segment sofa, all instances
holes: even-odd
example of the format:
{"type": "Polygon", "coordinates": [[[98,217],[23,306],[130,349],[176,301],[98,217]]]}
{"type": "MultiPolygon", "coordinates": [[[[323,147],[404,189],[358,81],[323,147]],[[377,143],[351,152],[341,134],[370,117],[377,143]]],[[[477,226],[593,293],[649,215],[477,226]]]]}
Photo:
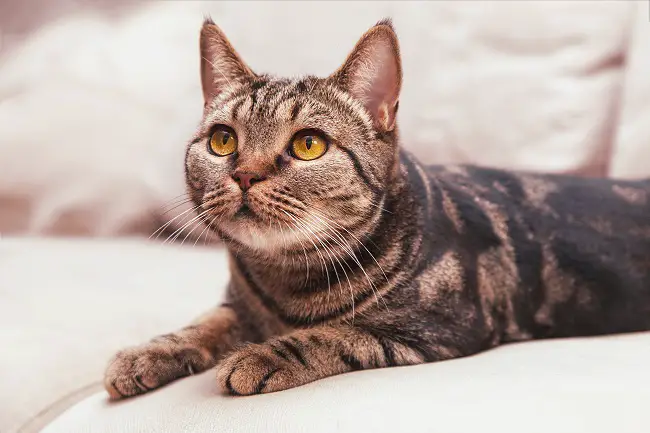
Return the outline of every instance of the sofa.
{"type": "Polygon", "coordinates": [[[427,163],[464,163],[515,169],[598,177],[637,178],[650,175],[650,12],[648,2],[558,1],[498,2],[168,2],[64,0],[29,0],[0,5],[0,433],[245,432],[521,432],[646,432],[650,427],[650,333],[540,341],[506,345],[472,357],[431,364],[343,374],[287,391],[252,397],[227,397],[219,394],[213,370],[184,379],[146,395],[111,403],[101,385],[105,363],[118,350],[183,326],[218,302],[229,277],[223,245],[196,226],[185,227],[182,159],[185,143],[201,115],[201,94],[198,73],[198,31],[204,14],[210,14],[254,69],[288,75],[310,73],[324,75],[335,69],[364,30],[383,17],[392,16],[401,42],[405,79],[398,120],[403,145],[427,163]],[[170,220],[166,230],[154,232],[170,220]]]}

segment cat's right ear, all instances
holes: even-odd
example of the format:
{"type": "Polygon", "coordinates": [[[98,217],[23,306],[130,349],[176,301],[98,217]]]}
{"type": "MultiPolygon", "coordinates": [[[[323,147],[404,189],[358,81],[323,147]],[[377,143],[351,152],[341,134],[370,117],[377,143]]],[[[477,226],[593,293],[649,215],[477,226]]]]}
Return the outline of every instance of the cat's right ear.
{"type": "Polygon", "coordinates": [[[242,60],[219,27],[210,18],[206,18],[202,27],[200,35],[201,79],[205,106],[209,104],[216,97],[234,85],[254,78],[255,74],[242,60]]]}

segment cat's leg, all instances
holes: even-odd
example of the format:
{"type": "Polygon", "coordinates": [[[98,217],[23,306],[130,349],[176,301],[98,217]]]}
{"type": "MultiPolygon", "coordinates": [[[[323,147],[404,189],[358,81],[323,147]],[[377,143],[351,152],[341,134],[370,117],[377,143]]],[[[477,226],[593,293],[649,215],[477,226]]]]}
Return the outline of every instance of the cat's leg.
{"type": "Polygon", "coordinates": [[[242,339],[236,312],[228,306],[221,306],[204,315],[189,326],[177,332],[157,337],[145,344],[120,351],[111,360],[105,373],[104,384],[111,398],[117,399],[144,393],[179,378],[203,371],[214,366],[218,360],[238,342],[242,339]]]}
{"type": "Polygon", "coordinates": [[[427,349],[402,343],[397,335],[393,338],[384,338],[361,328],[340,325],[320,327],[296,331],[287,335],[272,338],[261,344],[250,344],[228,355],[217,367],[217,378],[223,392],[235,395],[246,395],[273,392],[299,386],[326,377],[357,370],[415,364],[454,357],[454,350],[432,344],[427,349]]]}

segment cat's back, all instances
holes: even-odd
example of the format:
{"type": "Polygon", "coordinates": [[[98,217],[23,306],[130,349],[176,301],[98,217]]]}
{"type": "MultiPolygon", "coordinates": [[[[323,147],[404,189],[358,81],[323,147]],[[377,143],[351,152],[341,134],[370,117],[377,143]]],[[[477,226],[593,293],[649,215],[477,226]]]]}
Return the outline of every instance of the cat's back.
{"type": "Polygon", "coordinates": [[[429,178],[439,189],[440,193],[448,196],[453,201],[467,202],[467,196],[471,197],[473,204],[480,208],[491,207],[494,211],[503,213],[505,218],[518,220],[540,235],[552,236],[554,231],[587,231],[597,236],[626,238],[629,234],[636,238],[650,238],[650,179],[626,180],[509,171],[482,167],[456,165],[452,166],[427,166],[426,171],[429,178]]]}
{"type": "Polygon", "coordinates": [[[508,338],[518,339],[536,336],[584,335],[644,329],[650,328],[650,180],[629,181],[516,172],[472,166],[419,166],[426,175],[426,182],[410,181],[418,197],[430,197],[423,207],[432,206],[433,223],[426,227],[431,241],[444,237],[463,265],[467,281],[472,281],[481,296],[503,300],[510,312],[504,320],[503,327],[516,330],[508,338]]]}

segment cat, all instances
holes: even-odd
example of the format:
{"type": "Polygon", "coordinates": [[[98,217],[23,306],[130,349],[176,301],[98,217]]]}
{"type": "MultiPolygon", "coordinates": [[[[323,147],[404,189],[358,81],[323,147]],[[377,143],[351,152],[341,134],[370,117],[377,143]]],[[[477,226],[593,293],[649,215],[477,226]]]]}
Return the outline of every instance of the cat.
{"type": "Polygon", "coordinates": [[[205,19],[200,36],[201,76],[205,104],[202,122],[186,149],[185,167],[188,192],[208,228],[219,235],[229,249],[231,277],[225,302],[182,330],[120,352],[109,362],[104,385],[113,400],[140,394],[186,376],[217,366],[217,382],[226,395],[249,395],[284,390],[333,375],[365,369],[418,364],[469,356],[508,342],[557,337],[597,335],[650,330],[650,180],[625,181],[506,171],[475,166],[424,166],[399,146],[396,119],[402,76],[398,40],[390,20],[381,21],[363,35],[340,68],[327,78],[282,79],[252,72],[211,19],[205,19]]]}

